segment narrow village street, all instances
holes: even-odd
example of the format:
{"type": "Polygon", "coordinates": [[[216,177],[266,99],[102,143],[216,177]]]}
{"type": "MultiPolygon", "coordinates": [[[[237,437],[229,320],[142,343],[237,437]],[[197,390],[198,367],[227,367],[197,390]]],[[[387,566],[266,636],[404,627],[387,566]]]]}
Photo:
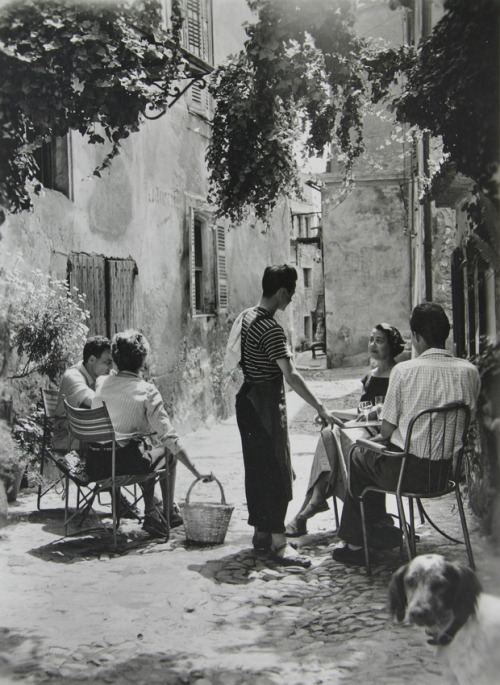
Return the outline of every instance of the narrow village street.
{"type": "MultiPolygon", "coordinates": [[[[401,564],[398,550],[387,554],[384,563],[376,563],[371,579],[362,568],[346,568],[333,561],[330,553],[337,540],[332,510],[309,521],[309,535],[301,539],[301,548],[314,558],[311,569],[281,568],[253,550],[246,515],[239,436],[234,417],[219,424],[203,428],[186,436],[185,442],[201,472],[212,470],[223,484],[227,500],[235,506],[224,545],[203,547],[187,544],[183,527],[175,529],[168,543],[151,542],[134,522],[123,523],[133,542],[120,544],[120,553],[112,554],[111,536],[63,538],[63,507],[57,495],[52,496],[49,511],[36,511],[36,492],[24,493],[10,510],[10,523],[0,534],[1,560],[0,683],[76,683],[238,685],[299,685],[357,683],[439,685],[445,678],[422,629],[393,624],[386,611],[387,587],[392,572],[401,564]]],[[[313,410],[292,393],[288,395],[294,470],[297,476],[290,517],[296,513],[304,494],[319,429],[312,424],[313,410]]],[[[315,390],[331,407],[352,406],[356,401],[362,369],[336,369],[329,371],[318,368],[304,372],[315,390]]],[[[499,559],[472,517],[468,516],[479,576],[486,590],[500,594],[499,559]]],[[[466,561],[465,547],[450,543],[426,526],[420,526],[419,552],[439,551],[451,559],[466,561]]],[[[458,534],[458,514],[451,500],[430,505],[445,528],[458,534]]],[[[220,497],[216,484],[201,484],[192,491],[191,501],[220,497]]],[[[177,500],[182,503],[192,478],[182,464],[178,469],[177,500]]]]}

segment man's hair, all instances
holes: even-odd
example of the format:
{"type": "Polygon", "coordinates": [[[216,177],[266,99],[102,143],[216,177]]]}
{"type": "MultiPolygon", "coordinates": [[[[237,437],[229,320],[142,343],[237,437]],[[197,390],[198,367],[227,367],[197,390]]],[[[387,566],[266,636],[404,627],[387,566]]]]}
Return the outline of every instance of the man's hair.
{"type": "Polygon", "coordinates": [[[111,352],[113,360],[119,371],[126,371],[137,372],[142,366],[150,350],[149,344],[145,337],[138,331],[131,329],[116,333],[113,337],[111,345],[111,352]]]}
{"type": "Polygon", "coordinates": [[[449,320],[442,306],[436,303],[430,302],[424,302],[415,306],[411,314],[410,321],[410,327],[412,332],[421,335],[428,345],[432,347],[444,348],[450,331],[450,325],[449,320]]]}
{"type": "Polygon", "coordinates": [[[83,362],[85,363],[89,360],[90,356],[94,356],[98,358],[106,351],[110,351],[111,344],[110,340],[104,336],[95,336],[88,338],[83,349],[83,362]]]}
{"type": "Polygon", "coordinates": [[[286,264],[266,267],[262,280],[262,286],[263,296],[270,297],[276,293],[281,288],[285,287],[289,293],[293,294],[295,290],[297,278],[297,272],[295,268],[286,264]]]}

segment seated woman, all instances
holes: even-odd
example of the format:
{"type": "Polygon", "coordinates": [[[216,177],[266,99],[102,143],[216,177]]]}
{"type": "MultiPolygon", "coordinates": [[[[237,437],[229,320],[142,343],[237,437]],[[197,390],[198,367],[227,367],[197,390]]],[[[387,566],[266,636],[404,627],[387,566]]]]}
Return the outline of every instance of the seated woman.
{"type": "MultiPolygon", "coordinates": [[[[138,331],[129,330],[115,334],[112,340],[111,354],[118,371],[115,375],[100,376],[96,384],[95,396],[92,401],[92,407],[106,405],[114,428],[118,447],[116,455],[116,475],[140,474],[153,472],[160,462],[165,462],[163,455],[167,454],[170,470],[170,490],[169,497],[171,526],[180,525],[183,519],[173,510],[173,490],[175,483],[175,461],[180,460],[197,478],[212,479],[211,475],[202,476],[192,463],[169,419],[161,395],[155,386],[143,379],[141,375],[150,347],[145,337],[138,331]],[[156,447],[152,449],[136,436],[154,434],[153,439],[156,447]]],[[[163,519],[154,502],[154,481],[150,480],[143,484],[145,514],[143,528],[153,537],[164,537],[167,533],[163,519]]],[[[111,474],[111,450],[97,443],[89,446],[87,457],[87,472],[92,479],[108,478],[111,474]]]]}
{"type": "MultiPolygon", "coordinates": [[[[289,537],[297,537],[307,534],[307,519],[318,513],[329,509],[327,498],[334,496],[344,499],[346,488],[346,473],[345,456],[350,446],[360,437],[371,438],[370,429],[362,427],[342,430],[342,419],[355,418],[355,410],[337,412],[333,410],[333,415],[340,419],[338,427],[324,429],[316,449],[311,469],[307,492],[303,503],[298,513],[286,527],[285,534],[289,537]]],[[[371,401],[375,407],[375,398],[385,396],[388,387],[390,372],[396,363],[395,358],[404,350],[405,342],[397,328],[385,323],[379,323],[374,327],[369,340],[369,349],[370,355],[376,366],[361,379],[363,390],[359,401],[371,401]]]]}

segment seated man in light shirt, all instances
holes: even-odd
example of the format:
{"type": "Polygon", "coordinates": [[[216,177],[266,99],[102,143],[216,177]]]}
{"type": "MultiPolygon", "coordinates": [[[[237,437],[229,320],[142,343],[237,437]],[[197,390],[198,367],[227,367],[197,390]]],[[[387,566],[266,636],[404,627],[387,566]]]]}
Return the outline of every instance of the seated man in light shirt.
{"type": "Polygon", "coordinates": [[[67,401],[70,406],[77,408],[90,408],[95,392],[95,383],[98,376],[110,374],[113,363],[110,350],[111,342],[107,337],[101,336],[89,337],[83,348],[83,359],[65,371],[60,384],[58,399],[56,407],[53,432],[51,444],[54,451],[62,451],[67,452],[72,449],[78,449],[78,441],[69,435],[66,415],[63,400],[67,401]]]}
{"type": "MultiPolygon", "coordinates": [[[[175,481],[175,462],[179,460],[198,478],[211,479],[211,475],[201,475],[191,461],[168,417],[161,395],[155,386],[141,377],[141,370],[145,364],[150,348],[146,338],[139,331],[129,330],[115,334],[111,347],[112,358],[118,370],[116,374],[100,378],[96,385],[96,391],[91,407],[97,407],[105,403],[115,430],[118,447],[116,455],[116,475],[136,474],[152,472],[159,462],[168,460],[171,474],[169,500],[172,507],[175,481]],[[144,442],[133,437],[153,433],[152,440],[156,448],[145,447],[144,442]]],[[[162,537],[168,533],[154,504],[154,482],[146,482],[143,487],[145,514],[143,527],[152,537],[162,537]]],[[[91,478],[99,479],[111,476],[111,450],[100,444],[90,445],[87,457],[87,471],[91,478]]],[[[170,513],[171,526],[180,525],[183,519],[172,509],[170,513]]]]}
{"type": "MultiPolygon", "coordinates": [[[[77,408],[90,408],[95,392],[96,379],[100,376],[109,374],[112,369],[111,344],[110,340],[104,336],[92,336],[86,342],[83,349],[83,360],[67,369],[61,380],[55,414],[51,448],[53,452],[65,454],[71,450],[79,450],[79,441],[69,434],[63,399],[67,401],[70,406],[77,408]]],[[[139,514],[138,510],[129,502],[122,492],[120,498],[121,516],[127,518],[137,518],[139,514]]]]}
{"type": "MultiPolygon", "coordinates": [[[[450,331],[450,323],[442,307],[438,303],[424,302],[414,307],[410,319],[410,326],[416,358],[397,364],[391,372],[388,389],[381,415],[382,422],[380,435],[372,440],[384,442],[391,451],[403,451],[410,420],[421,411],[455,402],[464,402],[474,415],[480,388],[480,380],[477,368],[466,360],[453,357],[444,347],[450,331]]],[[[351,460],[350,489],[357,496],[368,485],[377,485],[383,488],[394,489],[398,481],[402,460],[362,447],[354,453],[351,460]]],[[[405,476],[416,490],[426,492],[431,485],[443,486],[447,482],[453,459],[448,458],[447,470],[437,458],[427,463],[417,455],[425,453],[429,433],[424,427],[412,433],[412,453],[407,460],[405,476]]],[[[338,535],[345,544],[333,550],[332,558],[341,563],[363,565],[364,559],[362,527],[359,501],[348,492],[344,504],[338,535]]],[[[399,544],[398,530],[389,526],[380,526],[380,522],[387,518],[384,493],[370,492],[365,495],[364,500],[369,542],[373,544],[375,528],[377,535],[389,547],[399,544]]]]}

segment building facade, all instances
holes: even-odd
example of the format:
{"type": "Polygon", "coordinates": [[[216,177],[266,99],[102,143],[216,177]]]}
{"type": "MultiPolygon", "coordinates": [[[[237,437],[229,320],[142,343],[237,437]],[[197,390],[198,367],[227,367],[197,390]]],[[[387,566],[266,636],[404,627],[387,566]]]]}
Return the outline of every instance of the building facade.
{"type": "MultiPolygon", "coordinates": [[[[34,197],[34,211],[8,216],[2,227],[1,267],[16,266],[26,272],[35,268],[56,278],[66,278],[85,293],[90,316],[90,334],[111,334],[128,327],[138,327],[151,343],[152,351],[148,373],[155,380],[179,429],[231,413],[234,400],[234,383],[222,370],[224,346],[232,319],[242,309],[258,302],[262,272],[267,264],[289,262],[291,217],[288,205],[284,202],[275,212],[268,226],[251,219],[238,227],[215,219],[214,208],[206,204],[208,185],[205,155],[211,132],[211,101],[203,82],[195,81],[164,115],[148,121],[123,144],[121,153],[97,179],[92,173],[106,152],[101,146],[89,145],[76,132],[41,149],[39,158],[45,189],[41,197],[34,197]]],[[[245,0],[185,0],[184,47],[191,63],[207,73],[227,55],[241,49],[245,35],[241,23],[250,16],[245,0]]],[[[169,3],[165,2],[165,18],[169,17],[169,3]]],[[[284,323],[291,332],[291,320],[284,323]]]]}

